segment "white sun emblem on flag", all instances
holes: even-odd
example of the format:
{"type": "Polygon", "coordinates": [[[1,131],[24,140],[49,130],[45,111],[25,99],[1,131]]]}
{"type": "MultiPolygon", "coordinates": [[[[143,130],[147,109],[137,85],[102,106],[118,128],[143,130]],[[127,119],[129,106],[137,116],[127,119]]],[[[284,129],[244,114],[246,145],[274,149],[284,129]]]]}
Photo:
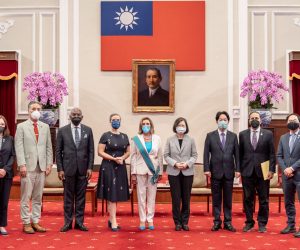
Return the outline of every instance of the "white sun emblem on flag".
{"type": "Polygon", "coordinates": [[[133,12],[133,7],[129,10],[127,6],[126,5],[125,10],[120,7],[120,12],[116,12],[116,13],[118,16],[113,19],[118,20],[118,22],[114,25],[120,25],[120,29],[122,29],[124,26],[127,32],[128,28],[129,27],[132,29],[134,29],[133,25],[139,25],[134,21],[139,19],[140,18],[135,15],[139,12],[133,12]]]}

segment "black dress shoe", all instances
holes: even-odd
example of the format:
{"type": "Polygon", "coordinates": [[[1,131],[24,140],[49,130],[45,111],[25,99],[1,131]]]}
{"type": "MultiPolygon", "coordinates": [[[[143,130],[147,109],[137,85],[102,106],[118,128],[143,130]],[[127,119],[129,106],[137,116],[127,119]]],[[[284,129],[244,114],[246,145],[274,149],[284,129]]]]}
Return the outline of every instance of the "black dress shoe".
{"type": "Polygon", "coordinates": [[[224,230],[231,231],[232,232],[236,232],[236,229],[231,225],[233,224],[224,224],[224,230]]]}
{"type": "Polygon", "coordinates": [[[251,230],[254,226],[254,224],[252,223],[248,223],[244,225],[246,226],[243,227],[243,232],[247,232],[251,231],[251,230]]]}
{"type": "Polygon", "coordinates": [[[175,227],[175,231],[181,231],[182,227],[180,224],[177,224],[175,227]]]}
{"type": "Polygon", "coordinates": [[[300,238],[300,228],[299,231],[298,230],[295,234],[294,232],[294,237],[299,238],[300,238]]]}
{"type": "Polygon", "coordinates": [[[185,231],[189,231],[190,230],[188,225],[182,225],[182,229],[185,231]]]}
{"type": "Polygon", "coordinates": [[[296,232],[296,228],[291,226],[288,226],[279,232],[282,234],[296,233],[294,232],[296,232]]]}
{"type": "MultiPolygon", "coordinates": [[[[112,224],[110,220],[108,220],[108,228],[112,228],[112,224]]],[[[121,228],[118,224],[117,229],[121,229],[121,228]]]]}
{"type": "Polygon", "coordinates": [[[88,228],[82,224],[75,224],[75,227],[73,228],[83,231],[88,231],[88,228]]]}
{"type": "Polygon", "coordinates": [[[72,229],[72,224],[65,224],[60,230],[60,232],[66,232],[72,229]]]}
{"type": "Polygon", "coordinates": [[[265,226],[263,225],[259,225],[258,231],[259,233],[263,233],[267,232],[267,230],[265,226]]]}
{"type": "Polygon", "coordinates": [[[211,231],[217,231],[222,228],[221,225],[222,224],[219,224],[215,223],[211,229],[211,231]]]}

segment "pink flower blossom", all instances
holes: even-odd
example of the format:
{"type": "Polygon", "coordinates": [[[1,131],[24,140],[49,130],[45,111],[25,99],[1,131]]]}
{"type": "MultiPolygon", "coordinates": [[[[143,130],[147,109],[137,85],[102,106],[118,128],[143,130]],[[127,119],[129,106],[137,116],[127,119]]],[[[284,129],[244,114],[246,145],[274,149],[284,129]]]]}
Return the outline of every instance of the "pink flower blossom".
{"type": "Polygon", "coordinates": [[[28,75],[24,78],[23,89],[29,92],[27,99],[31,101],[36,101],[34,100],[40,101],[42,105],[46,106],[48,108],[57,108],[61,104],[63,100],[63,96],[68,96],[67,84],[64,77],[60,73],[42,72],[44,73],[37,72],[33,72],[28,75]]]}
{"type": "Polygon", "coordinates": [[[283,92],[289,90],[283,81],[282,76],[274,72],[270,72],[263,70],[256,71],[251,71],[242,83],[240,96],[243,97],[249,96],[249,105],[253,108],[272,108],[273,105],[272,102],[278,102],[282,100],[284,96],[283,92]]]}

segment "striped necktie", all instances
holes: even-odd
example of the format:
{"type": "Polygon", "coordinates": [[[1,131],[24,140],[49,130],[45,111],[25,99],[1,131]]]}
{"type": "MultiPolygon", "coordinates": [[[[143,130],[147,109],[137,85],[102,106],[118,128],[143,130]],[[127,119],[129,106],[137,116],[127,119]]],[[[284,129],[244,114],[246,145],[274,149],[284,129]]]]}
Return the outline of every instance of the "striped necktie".
{"type": "Polygon", "coordinates": [[[78,149],[80,143],[80,139],[79,134],[78,127],[75,127],[75,144],[78,149]]]}

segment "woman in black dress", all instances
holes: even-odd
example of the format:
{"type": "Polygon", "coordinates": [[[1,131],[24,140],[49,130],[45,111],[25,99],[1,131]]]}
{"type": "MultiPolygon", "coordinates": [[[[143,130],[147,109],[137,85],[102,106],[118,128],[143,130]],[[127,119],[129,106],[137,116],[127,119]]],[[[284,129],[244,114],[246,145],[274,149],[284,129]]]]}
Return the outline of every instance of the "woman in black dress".
{"type": "Polygon", "coordinates": [[[116,114],[112,114],[110,117],[110,122],[112,127],[111,131],[105,133],[101,136],[98,148],[98,155],[103,158],[102,163],[100,169],[98,183],[98,191],[97,196],[101,199],[106,199],[108,202],[108,209],[110,217],[109,216],[108,226],[114,231],[118,231],[120,228],[117,223],[116,218],[116,203],[119,201],[127,201],[129,198],[129,190],[127,173],[125,161],[130,155],[130,147],[129,141],[127,135],[118,131],[120,125],[121,119],[120,115],[116,114]]]}
{"type": "Polygon", "coordinates": [[[0,115],[0,235],[6,235],[8,234],[5,228],[7,225],[7,214],[8,204],[13,175],[13,165],[15,157],[14,142],[13,138],[10,134],[8,127],[7,122],[4,116],[0,115]]]}

